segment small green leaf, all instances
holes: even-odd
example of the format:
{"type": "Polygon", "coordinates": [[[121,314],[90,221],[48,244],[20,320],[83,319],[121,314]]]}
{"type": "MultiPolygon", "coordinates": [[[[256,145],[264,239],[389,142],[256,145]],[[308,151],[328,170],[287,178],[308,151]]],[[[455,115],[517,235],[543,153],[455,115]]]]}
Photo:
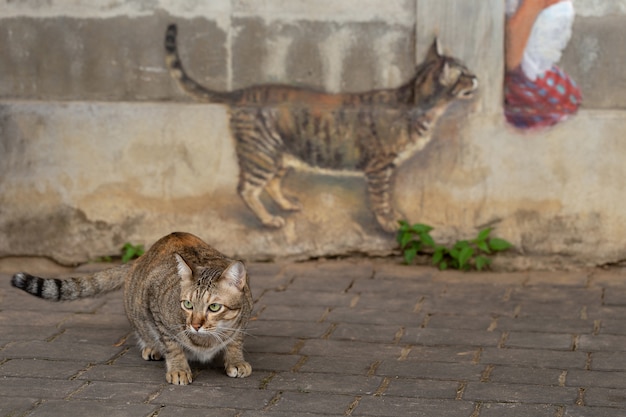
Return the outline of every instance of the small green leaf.
{"type": "Polygon", "coordinates": [[[420,232],[419,235],[420,240],[426,245],[433,247],[435,247],[435,242],[428,232],[420,232]]]}
{"type": "Polygon", "coordinates": [[[407,265],[412,263],[417,254],[417,246],[413,246],[405,250],[404,255],[405,262],[407,265]]]}
{"type": "Polygon", "coordinates": [[[411,228],[412,231],[417,234],[426,233],[428,233],[434,229],[431,226],[423,224],[417,223],[419,224],[414,224],[411,228]]]}
{"type": "Polygon", "coordinates": [[[445,248],[440,246],[438,246],[435,250],[432,259],[432,263],[435,265],[439,265],[443,259],[444,258],[444,254],[445,248]]]}
{"type": "Polygon", "coordinates": [[[503,239],[495,238],[493,238],[488,241],[489,247],[491,250],[496,251],[503,251],[508,249],[512,247],[513,245],[507,241],[503,239]]]}
{"type": "Polygon", "coordinates": [[[445,261],[444,261],[439,264],[439,269],[442,270],[447,270],[448,268],[448,263],[445,261]]]}
{"type": "Polygon", "coordinates": [[[399,242],[401,249],[402,249],[406,248],[409,243],[412,239],[412,235],[408,233],[407,233],[400,236],[400,240],[399,242]]]}
{"type": "Polygon", "coordinates": [[[476,239],[475,240],[476,243],[480,242],[484,242],[489,236],[492,230],[491,226],[490,228],[486,228],[480,231],[476,239]]]}
{"type": "Polygon", "coordinates": [[[483,256],[477,256],[475,259],[475,265],[477,270],[480,271],[491,264],[491,259],[488,258],[483,256]]]}
{"type": "Polygon", "coordinates": [[[483,241],[478,241],[480,242],[475,242],[476,246],[483,252],[488,254],[492,252],[491,251],[488,246],[487,242],[483,241]]]}
{"type": "Polygon", "coordinates": [[[460,251],[460,252],[458,260],[460,268],[464,268],[468,265],[468,261],[471,259],[474,253],[474,249],[468,246],[464,248],[460,251]]]}

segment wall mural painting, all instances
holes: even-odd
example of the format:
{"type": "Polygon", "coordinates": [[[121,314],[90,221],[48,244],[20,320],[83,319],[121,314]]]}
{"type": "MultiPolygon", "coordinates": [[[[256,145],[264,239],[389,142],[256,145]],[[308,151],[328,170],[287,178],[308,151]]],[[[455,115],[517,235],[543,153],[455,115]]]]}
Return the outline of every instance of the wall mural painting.
{"type": "Polygon", "coordinates": [[[214,91],[202,86],[188,76],[183,67],[177,51],[177,27],[171,24],[167,29],[165,38],[166,60],[170,74],[184,91],[199,101],[224,104],[230,107],[230,124],[240,171],[237,191],[248,207],[266,228],[279,228],[285,225],[284,217],[270,214],[259,198],[264,190],[283,211],[298,211],[300,205],[284,195],[280,182],[294,162],[302,162],[317,169],[336,171],[350,171],[365,174],[369,205],[380,227],[390,233],[397,231],[398,221],[404,217],[392,206],[393,181],[397,167],[411,156],[423,149],[431,139],[433,128],[448,106],[455,101],[471,98],[478,87],[478,78],[457,59],[442,55],[436,40],[410,80],[397,88],[376,90],[358,93],[343,93],[333,94],[306,88],[284,85],[258,85],[231,91],[214,91]]]}
{"type": "Polygon", "coordinates": [[[581,91],[569,75],[555,64],[559,61],[562,53],[570,40],[575,13],[571,0],[507,0],[506,7],[507,16],[505,97],[504,110],[507,121],[518,129],[529,130],[550,127],[576,113],[581,103],[581,91]]]}

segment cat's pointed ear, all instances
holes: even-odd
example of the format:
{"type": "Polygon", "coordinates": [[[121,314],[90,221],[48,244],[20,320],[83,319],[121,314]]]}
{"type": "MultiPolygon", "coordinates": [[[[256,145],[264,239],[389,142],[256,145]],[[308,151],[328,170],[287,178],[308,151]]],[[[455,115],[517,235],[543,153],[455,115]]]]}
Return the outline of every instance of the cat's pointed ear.
{"type": "Polygon", "coordinates": [[[444,86],[450,86],[456,81],[453,73],[448,62],[444,62],[439,79],[440,83],[444,86]]]}
{"type": "Polygon", "coordinates": [[[222,276],[227,284],[236,288],[240,291],[243,291],[247,281],[247,272],[245,267],[243,263],[239,261],[235,261],[223,272],[222,276]]]}
{"type": "Polygon", "coordinates": [[[192,280],[193,273],[191,268],[189,264],[178,254],[174,254],[177,264],[177,272],[179,276],[182,280],[192,280]]]}
{"type": "Polygon", "coordinates": [[[442,55],[441,48],[441,46],[438,38],[436,37],[435,37],[432,44],[427,53],[425,61],[435,61],[440,59],[442,55]]]}

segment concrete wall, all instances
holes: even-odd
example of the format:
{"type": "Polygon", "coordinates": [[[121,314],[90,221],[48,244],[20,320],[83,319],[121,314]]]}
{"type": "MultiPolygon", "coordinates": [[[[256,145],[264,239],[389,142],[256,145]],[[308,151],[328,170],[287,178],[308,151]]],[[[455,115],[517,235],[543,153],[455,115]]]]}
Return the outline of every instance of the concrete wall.
{"type": "Polygon", "coordinates": [[[136,1],[117,3],[77,0],[41,3],[37,1],[4,2],[0,8],[0,225],[0,256],[46,256],[62,263],[74,263],[117,252],[125,241],[148,244],[174,230],[192,231],[228,254],[253,259],[334,255],[358,252],[385,254],[395,247],[394,237],[381,231],[367,206],[363,179],[298,172],[289,174],[284,187],[303,203],[303,211],[288,216],[285,228],[273,231],[263,228],[235,194],[238,169],[228,127],[227,111],[223,106],[195,104],[179,91],[163,64],[163,34],[167,23],[178,22],[180,54],[191,74],[209,87],[229,89],[266,82],[307,85],[332,91],[356,91],[395,86],[409,78],[436,33],[447,52],[464,60],[481,80],[480,96],[471,103],[453,107],[439,126],[433,142],[401,168],[394,199],[410,221],[432,224],[439,239],[449,241],[474,235],[478,227],[493,224],[497,234],[512,241],[530,263],[599,264],[625,259],[626,212],[620,208],[626,175],[624,137],[626,133],[626,51],[626,0],[612,1],[574,0],[578,14],[573,37],[561,64],[583,86],[584,109],[573,119],[541,134],[522,135],[505,126],[501,114],[504,14],[501,0],[326,0],[313,2],[288,0],[136,1]]]}

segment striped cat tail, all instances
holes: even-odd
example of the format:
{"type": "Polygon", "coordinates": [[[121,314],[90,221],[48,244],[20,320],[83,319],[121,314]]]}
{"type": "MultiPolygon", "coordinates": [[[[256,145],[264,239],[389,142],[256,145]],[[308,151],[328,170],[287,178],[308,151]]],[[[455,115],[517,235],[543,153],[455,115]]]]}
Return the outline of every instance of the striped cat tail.
{"type": "Polygon", "coordinates": [[[178,53],[177,44],[177,26],[171,23],[166,30],[165,39],[165,48],[166,54],[165,59],[167,68],[170,74],[178,83],[181,88],[197,100],[204,102],[223,104],[230,104],[233,100],[230,93],[226,92],[221,92],[210,90],[206,88],[188,76],[183,66],[178,53]]]}
{"type": "Polygon", "coordinates": [[[67,301],[93,297],[122,288],[127,274],[131,271],[132,264],[124,264],[119,266],[85,276],[62,279],[56,278],[43,278],[31,275],[23,272],[17,273],[12,278],[11,283],[13,286],[33,295],[47,300],[56,301],[67,301]]]}

